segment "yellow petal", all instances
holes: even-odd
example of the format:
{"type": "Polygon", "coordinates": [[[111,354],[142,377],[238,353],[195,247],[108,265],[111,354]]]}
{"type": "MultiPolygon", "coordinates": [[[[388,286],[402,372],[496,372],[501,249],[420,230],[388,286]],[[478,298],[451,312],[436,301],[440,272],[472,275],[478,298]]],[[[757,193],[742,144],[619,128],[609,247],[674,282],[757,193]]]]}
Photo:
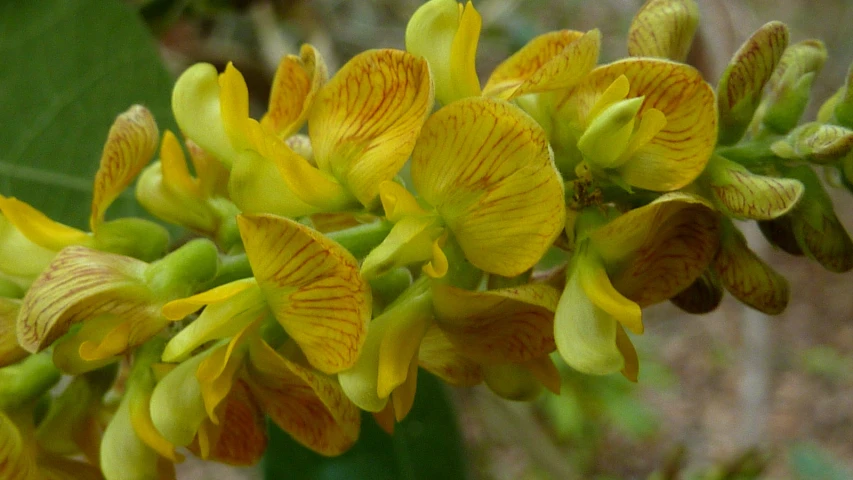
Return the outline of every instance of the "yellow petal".
{"type": "Polygon", "coordinates": [[[159,317],[159,308],[152,304],[151,295],[142,282],[142,276],[147,264],[128,257],[100,252],[83,247],[68,247],[60,252],[49,266],[33,284],[24,299],[18,319],[18,339],[22,347],[32,352],[41,351],[66,332],[71,325],[84,319],[106,313],[120,313],[126,321],[142,326],[159,317]]]}
{"type": "Polygon", "coordinates": [[[376,278],[396,267],[404,266],[413,263],[426,261],[435,258],[434,242],[443,234],[443,229],[436,225],[436,220],[434,216],[406,216],[396,223],[384,241],[369,253],[362,263],[361,272],[368,279],[376,278]]]}
{"type": "Polygon", "coordinates": [[[250,150],[246,150],[237,155],[232,168],[228,186],[230,197],[243,213],[271,213],[294,218],[319,212],[321,208],[304,202],[288,187],[274,159],[264,157],[257,152],[250,150]]]}
{"type": "Polygon", "coordinates": [[[319,168],[337,178],[365,207],[373,207],[377,201],[379,184],[394,177],[409,157],[422,126],[433,105],[433,90],[427,62],[403,51],[386,49],[368,51],[354,57],[324,86],[317,96],[309,118],[309,133],[314,151],[314,158],[319,168]]]}
{"type": "Polygon", "coordinates": [[[186,192],[194,196],[200,196],[200,190],[198,180],[192,177],[187,166],[187,162],[177,137],[170,131],[166,130],[163,135],[160,150],[160,159],[162,167],[162,175],[164,183],[179,191],[186,192]]]}
{"type": "MultiPolygon", "coordinates": [[[[314,211],[330,212],[351,210],[357,207],[358,203],[353,196],[341,182],[328,172],[321,171],[289,148],[286,143],[268,131],[264,130],[259,123],[250,119],[247,124],[247,130],[252,148],[263,157],[272,161],[279,173],[279,177],[284,183],[288,191],[293,193],[301,202],[314,207],[314,211]]],[[[240,192],[246,195],[251,195],[255,192],[240,192]]],[[[268,180],[262,177],[261,181],[268,180]]],[[[235,172],[234,177],[239,173],[235,172]]]]}
{"type": "Polygon", "coordinates": [[[596,29],[586,33],[569,30],[550,32],[533,38],[520,50],[496,67],[483,90],[483,94],[509,100],[525,94],[546,92],[559,89],[572,87],[582,79],[597,63],[600,45],[600,32],[596,29]]]}
{"type": "Polygon", "coordinates": [[[227,167],[231,166],[238,152],[232,145],[223,122],[220,103],[220,93],[219,76],[214,66],[206,63],[198,63],[183,72],[176,82],[172,95],[172,109],[176,120],[182,132],[205,151],[214,156],[227,167]]]}
{"type": "Polygon", "coordinates": [[[90,221],[90,228],[93,233],[97,233],[98,227],[104,220],[104,214],[109,206],[133,181],[151,159],[157,150],[159,134],[154,118],[146,108],[136,105],[118,117],[110,129],[101,159],[99,168],[95,176],[90,221]]]}
{"type": "Polygon", "coordinates": [[[480,95],[480,86],[476,71],[475,58],[482,20],[470,1],[464,7],[453,0],[431,0],[420,7],[411,17],[406,30],[406,49],[411,53],[427,60],[435,82],[435,98],[445,105],[461,98],[480,95]]]}
{"type": "MultiPolygon", "coordinates": [[[[719,217],[701,198],[681,193],[672,193],[660,197],[650,204],[627,212],[590,234],[591,247],[602,257],[614,286],[626,297],[643,307],[666,300],[689,286],[709,265],[718,247],[719,227],[719,217]]],[[[629,324],[625,326],[637,333],[629,324]]]]}
{"type": "Polygon", "coordinates": [[[391,399],[396,421],[400,422],[407,416],[413,406],[417,387],[417,379],[419,366],[417,357],[415,354],[411,360],[409,368],[404,382],[391,393],[391,399]]]}
{"type": "Polygon", "coordinates": [[[152,392],[150,406],[151,419],[158,432],[168,441],[177,446],[187,446],[192,442],[204,421],[208,419],[201,391],[201,386],[196,376],[196,372],[200,363],[209,355],[209,351],[195,356],[179,364],[165,375],[157,384],[152,392]]]}
{"type": "Polygon", "coordinates": [[[618,323],[616,319],[593,303],[584,290],[576,267],[570,275],[555,314],[555,343],[561,356],[569,366],[581,372],[591,374],[607,374],[619,371],[625,366],[625,360],[617,345],[617,333],[618,323]]]}
{"type": "Polygon", "coordinates": [[[762,220],[770,220],[786,214],[798,203],[805,190],[803,184],[795,179],[754,174],[741,165],[716,155],[711,160],[703,177],[707,177],[712,192],[723,212],[734,218],[762,220]]]}
{"type": "Polygon", "coordinates": [[[256,285],[256,281],[252,278],[235,281],[186,298],[174,300],[167,303],[163,306],[162,311],[163,315],[168,319],[174,321],[181,320],[190,314],[200,309],[204,306],[225,301],[256,285]]]}
{"type": "Polygon", "coordinates": [[[606,271],[601,265],[587,258],[578,260],[578,265],[573,275],[578,277],[580,285],[588,299],[599,309],[609,316],[636,333],[641,334],[644,329],[642,322],[642,314],[640,306],[627,298],[614,287],[606,271]]]}
{"type": "Polygon", "coordinates": [[[281,138],[287,138],[296,133],[305,121],[309,112],[314,99],[321,86],[326,82],[328,74],[326,65],[320,53],[312,45],[304,44],[300,50],[300,56],[290,55],[284,56],[278,65],[271,90],[268,111],[261,120],[261,124],[277,134],[281,138]]]}
{"type": "Polygon", "coordinates": [[[7,221],[30,241],[48,250],[57,251],[67,246],[74,245],[93,245],[93,238],[87,233],[77,229],[63,225],[50,219],[42,213],[31,206],[15,198],[8,198],[0,195],[0,210],[7,221]]]}
{"type": "MultiPolygon", "coordinates": [[[[234,466],[249,466],[256,465],[261,459],[266,450],[267,444],[267,432],[264,414],[251,392],[247,383],[242,380],[237,380],[222,403],[220,425],[211,427],[205,434],[211,435],[210,444],[207,448],[195,448],[196,442],[189,447],[193,452],[203,453],[202,458],[234,466]]],[[[203,441],[198,437],[197,441],[200,445],[203,441]]]]}
{"type": "Polygon", "coordinates": [[[254,338],[250,349],[251,361],[249,366],[250,386],[261,407],[278,426],[293,436],[295,440],[318,453],[328,456],[337,455],[345,451],[355,442],[359,435],[361,415],[357,407],[346,398],[337,382],[332,378],[318,373],[284,357],[260,339],[254,338]]]}
{"type": "MultiPolygon", "coordinates": [[[[0,271],[11,281],[17,283],[23,287],[28,286],[50,262],[55,255],[55,251],[47,249],[26,238],[23,234],[2,215],[0,215],[0,271]]],[[[8,200],[0,194],[0,212],[6,208],[8,200]]],[[[21,296],[23,293],[9,296],[21,296]]]]}
{"type": "Polygon", "coordinates": [[[364,339],[371,314],[371,293],[369,284],[361,277],[356,259],[338,244],[319,233],[288,219],[267,215],[240,215],[237,220],[252,270],[271,310],[290,337],[297,342],[312,365],[325,373],[334,373],[350,367],[355,362],[364,339]]]}
{"type": "Polygon", "coordinates": [[[40,477],[37,471],[34,455],[27,449],[19,430],[13,422],[5,415],[3,411],[0,411],[0,478],[19,480],[38,480],[40,477]]]}
{"type": "Polygon", "coordinates": [[[422,339],[432,320],[432,312],[427,310],[419,314],[396,317],[386,328],[379,347],[379,354],[377,389],[378,396],[382,398],[390,396],[392,391],[412,380],[408,376],[411,370],[410,366],[417,354],[422,339]]]}
{"type": "Polygon", "coordinates": [[[416,198],[403,186],[398,183],[391,181],[384,181],[379,186],[380,199],[387,219],[392,222],[398,222],[406,215],[423,215],[429,213],[418,204],[416,198]]]}
{"type": "Polygon", "coordinates": [[[773,315],[781,313],[787,306],[790,294],[787,280],[760,258],[749,248],[743,235],[728,220],[724,220],[723,225],[720,248],[714,260],[713,267],[718,274],[722,283],[726,289],[742,302],[766,314],[773,315]]]}
{"type": "Polygon", "coordinates": [[[690,49],[694,35],[698,26],[699,16],[698,6],[694,0],[647,0],[633,19],[628,34],[628,51],[630,56],[641,56],[665,58],[680,62],[684,62],[690,49]]]}
{"type": "Polygon", "coordinates": [[[16,321],[20,307],[20,302],[16,300],[4,298],[0,298],[0,368],[14,363],[28,355],[28,352],[19,346],[16,336],[16,321]]]}
{"type": "Polygon", "coordinates": [[[458,346],[451,342],[446,333],[438,325],[434,323],[427,331],[422,340],[418,355],[419,365],[426,370],[437,376],[447,383],[454,386],[473,386],[483,382],[483,374],[481,366],[463,354],[464,350],[460,350],[458,346]]]}
{"type": "Polygon", "coordinates": [[[228,62],[225,71],[220,74],[218,79],[220,90],[220,108],[222,124],[233,148],[239,151],[249,147],[247,135],[247,125],[249,118],[249,107],[248,88],[242,75],[234,66],[232,62],[228,62]]]}
{"type": "Polygon", "coordinates": [[[438,324],[452,343],[466,356],[484,365],[509,362],[527,362],[552,352],[555,348],[553,336],[553,313],[559,300],[559,292],[551,286],[530,284],[519,287],[476,292],[456,288],[446,285],[433,286],[433,301],[438,324]]]}
{"type": "Polygon", "coordinates": [[[226,345],[219,345],[211,349],[210,354],[200,363],[195,373],[200,385],[202,397],[209,419],[215,424],[220,424],[217,409],[230,392],[235,381],[238,370],[242,367],[248,350],[248,340],[250,336],[257,336],[260,322],[256,322],[245,325],[226,345]]]}
{"type": "Polygon", "coordinates": [[[219,197],[228,198],[228,191],[227,187],[229,179],[229,170],[213,156],[201,148],[190,139],[185,139],[184,143],[188,152],[195,171],[195,175],[198,180],[201,193],[204,197],[219,197]]]}
{"type": "Polygon", "coordinates": [[[737,51],[723,74],[717,87],[720,122],[720,143],[724,145],[734,143],[742,137],[751,120],[759,104],[764,86],[770,78],[779,62],[788,43],[788,29],[783,23],[774,21],[764,25],[753,34],[737,51]]]}
{"type": "MultiPolygon", "coordinates": [[[[643,146],[634,151],[618,170],[620,178],[629,185],[656,191],[670,191],[687,185],[702,172],[715,145],[717,134],[716,106],[714,92],[693,67],[664,60],[648,58],[631,58],[596,68],[577,86],[569,90],[557,102],[557,121],[569,124],[576,123],[585,124],[594,113],[600,95],[623,74],[631,85],[626,98],[645,97],[638,115],[643,116],[646,110],[655,109],[663,113],[666,120],[665,126],[643,146]]],[[[558,138],[558,142],[570,141],[558,138]]]]}
{"type": "Polygon", "coordinates": [[[412,175],[415,187],[425,201],[436,209],[453,233],[468,260],[478,268],[505,276],[515,276],[532,267],[541,257],[564,226],[565,210],[562,181],[556,170],[545,134],[534,120],[515,107],[505,102],[484,98],[471,98],[456,102],[443,108],[429,118],[412,156],[412,175]]]}

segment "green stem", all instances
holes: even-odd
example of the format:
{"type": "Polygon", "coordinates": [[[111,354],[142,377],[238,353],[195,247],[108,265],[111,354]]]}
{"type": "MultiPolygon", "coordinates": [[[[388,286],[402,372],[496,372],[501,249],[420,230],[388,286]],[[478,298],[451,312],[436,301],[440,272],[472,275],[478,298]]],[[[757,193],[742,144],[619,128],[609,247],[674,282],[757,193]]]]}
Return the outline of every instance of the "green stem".
{"type": "Polygon", "coordinates": [[[748,167],[754,167],[761,166],[769,162],[774,164],[778,158],[771,149],[772,144],[784,137],[777,135],[769,135],[759,139],[753,140],[726,147],[717,148],[716,153],[728,159],[739,163],[748,167]]]}
{"type": "Polygon", "coordinates": [[[0,410],[11,410],[26,404],[42,395],[56,384],[61,377],[61,373],[52,360],[52,355],[49,351],[29,356],[19,363],[0,369],[0,410]]]}
{"type": "Polygon", "coordinates": [[[394,224],[386,220],[361,225],[347,229],[328,233],[325,234],[328,238],[338,243],[351,253],[357,258],[362,258],[365,256],[385,239],[391,230],[394,224]]]}

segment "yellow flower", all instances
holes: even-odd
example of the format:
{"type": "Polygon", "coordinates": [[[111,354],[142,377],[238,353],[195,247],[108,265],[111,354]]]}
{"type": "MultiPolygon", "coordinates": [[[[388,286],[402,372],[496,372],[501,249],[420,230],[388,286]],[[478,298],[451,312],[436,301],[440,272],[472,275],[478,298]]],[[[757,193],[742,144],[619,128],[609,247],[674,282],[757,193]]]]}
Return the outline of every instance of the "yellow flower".
{"type": "Polygon", "coordinates": [[[481,270],[505,276],[515,276],[533,267],[563,227],[565,214],[562,181],[554,166],[551,153],[544,133],[534,120],[519,109],[503,101],[479,97],[453,102],[432,115],[426,123],[412,155],[411,171],[414,189],[420,194],[420,202],[398,183],[386,182],[380,185],[380,195],[387,219],[396,223],[387,238],[365,258],[361,271],[368,277],[378,276],[396,266],[427,261],[424,271],[435,278],[447,273],[448,262],[442,246],[445,239],[457,243],[469,262],[481,270]]]}
{"type": "Polygon", "coordinates": [[[95,177],[90,219],[90,233],[55,222],[31,206],[14,198],[8,198],[0,195],[0,211],[9,223],[31,242],[49,251],[56,252],[67,246],[78,245],[105,251],[127,255],[145,260],[154,260],[162,255],[168,242],[168,233],[158,225],[141,219],[127,218],[106,222],[104,218],[107,209],[122,191],[126,189],[150,160],[156,149],[158,133],[153,117],[146,108],[136,105],[118,117],[110,130],[98,170],[95,177]]]}
{"type": "Polygon", "coordinates": [[[236,384],[244,381],[250,400],[299,441],[315,450],[328,455],[341,453],[357,439],[359,416],[356,408],[345,399],[334,379],[328,376],[348,368],[356,361],[364,341],[371,312],[371,296],[368,284],[359,276],[357,261],[341,247],[315,231],[288,219],[269,215],[241,215],[238,222],[254,277],[234,282],[164,305],[164,315],[176,321],[204,306],[198,318],[170,341],[162,355],[165,362],[185,360],[164,379],[164,384],[192,382],[193,388],[183,398],[173,398],[171,387],[159,385],[152,400],[156,412],[155,421],[165,436],[178,445],[188,445],[198,433],[199,441],[212,446],[209,436],[228,433],[221,426],[219,413],[236,384]],[[219,344],[188,360],[184,359],[200,345],[218,340],[219,344]],[[311,411],[312,423],[303,422],[303,411],[311,411]],[[176,401],[182,408],[173,408],[176,401]]]}
{"type": "MultiPolygon", "coordinates": [[[[233,200],[244,213],[272,213],[292,217],[322,212],[350,211],[373,207],[377,204],[379,183],[393,178],[408,158],[420,130],[433,104],[433,92],[427,63],[405,52],[385,49],[368,51],[354,57],[321,89],[319,81],[322,62],[314,52],[312,81],[297,92],[296,99],[304,93],[304,103],[280,101],[286,87],[276,89],[269,112],[260,123],[248,117],[248,92],[242,75],[231,65],[219,76],[211,65],[199,64],[184,72],[174,88],[173,105],[179,124],[189,137],[232,168],[229,189],[233,200]],[[293,134],[307,116],[312,158],[305,158],[291,147],[283,136],[293,134]]],[[[280,70],[276,85],[297,82],[300,72],[305,73],[305,68],[280,70]]]]}
{"type": "Polygon", "coordinates": [[[552,127],[551,138],[558,166],[563,174],[569,174],[584,162],[596,177],[613,182],[626,188],[634,187],[661,192],[675,190],[688,184],[702,172],[713,150],[717,136],[717,114],[714,92],[693,67],[664,60],[649,58],[631,58],[595,68],[578,85],[560,92],[554,102],[549,121],[552,127]]]}
{"type": "Polygon", "coordinates": [[[414,402],[418,364],[454,385],[473,385],[485,380],[488,385],[501,395],[516,399],[529,398],[539,392],[542,383],[552,390],[559,390],[559,376],[548,355],[555,349],[553,334],[553,313],[559,297],[558,291],[546,285],[533,285],[479,292],[469,291],[430,281],[427,276],[413,285],[371,323],[363,353],[352,369],[340,373],[338,377],[345,393],[363,410],[382,413],[390,405],[397,420],[404,418],[414,402]]]}
{"type": "Polygon", "coordinates": [[[158,261],[150,264],[128,257],[101,252],[80,246],[67,247],[58,254],[44,272],[35,281],[23,299],[17,319],[18,343],[31,353],[41,351],[57,342],[53,351],[54,362],[67,373],[80,373],[114,361],[127,350],[146,341],[170,323],[160,312],[162,305],[171,300],[189,294],[200,284],[213,278],[217,268],[218,254],[214,245],[207,240],[199,239],[190,242],[158,261]]]}
{"type": "Polygon", "coordinates": [[[431,0],[423,5],[412,15],[406,29],[406,46],[408,51],[427,60],[435,80],[436,99],[444,105],[456,100],[481,94],[509,100],[529,94],[536,94],[569,87],[577,83],[597,63],[600,38],[598,30],[585,33],[568,30],[555,31],[536,37],[515,54],[497,67],[482,90],[475,68],[475,58],[482,22],[481,17],[470,1],[463,5],[453,0],[431,0]]]}
{"type": "Polygon", "coordinates": [[[172,132],[166,131],[162,139],[159,160],[148,167],[141,174],[135,190],[137,200],[148,211],[159,218],[174,224],[183,226],[200,234],[217,240],[225,251],[239,239],[234,218],[239,211],[228,198],[227,187],[229,172],[222,164],[205,152],[191,141],[186,142],[196,176],[192,176],[188,169],[185,157],[178,140],[172,132]]]}
{"type": "Polygon", "coordinates": [[[628,379],[637,380],[638,362],[636,353],[624,329],[640,335],[643,331],[641,308],[668,299],[688,287],[709,265],[718,247],[719,221],[716,213],[700,198],[678,193],[670,193],[662,196],[648,205],[631,210],[608,222],[596,209],[583,210],[576,226],[576,247],[567,274],[567,283],[556,311],[555,324],[555,338],[558,351],[569,365],[583,373],[604,374],[621,370],[628,379]]]}

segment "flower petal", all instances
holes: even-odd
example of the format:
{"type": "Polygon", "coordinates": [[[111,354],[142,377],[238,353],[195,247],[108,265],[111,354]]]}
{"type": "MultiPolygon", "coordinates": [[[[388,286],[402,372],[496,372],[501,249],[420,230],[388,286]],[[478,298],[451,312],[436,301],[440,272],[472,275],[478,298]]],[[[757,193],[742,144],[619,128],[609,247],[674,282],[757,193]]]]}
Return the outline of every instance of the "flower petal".
{"type": "Polygon", "coordinates": [[[569,30],[550,32],[533,38],[520,50],[496,67],[483,90],[484,95],[497,97],[508,100],[530,93],[540,93],[574,86],[594,67],[598,60],[600,44],[600,32],[596,29],[586,33],[569,30]]]}
{"type": "Polygon", "coordinates": [[[428,204],[434,206],[453,233],[468,260],[477,267],[492,273],[511,277],[531,268],[541,257],[563,227],[565,214],[562,182],[554,164],[545,134],[535,121],[517,108],[505,102],[484,98],[472,98],[458,101],[439,110],[427,121],[412,156],[412,176],[416,189],[428,204]]]}
{"type": "Polygon", "coordinates": [[[187,446],[192,442],[204,421],[208,419],[201,390],[201,385],[196,375],[199,364],[209,356],[209,351],[197,355],[179,364],[165,375],[157,384],[152,392],[150,406],[151,419],[158,432],[168,441],[177,446],[187,446]]]}
{"type": "Polygon", "coordinates": [[[721,234],[721,241],[720,248],[713,262],[713,267],[718,274],[722,283],[730,293],[743,303],[764,313],[771,315],[779,314],[785,309],[788,303],[790,294],[787,280],[759,257],[749,248],[743,235],[730,221],[724,219],[721,234]]]}
{"type": "Polygon", "coordinates": [[[361,272],[364,277],[371,279],[380,276],[396,267],[404,266],[411,263],[422,262],[435,258],[434,241],[441,236],[443,229],[435,225],[436,219],[432,216],[406,216],[396,223],[385,239],[364,258],[361,268],[361,272]]]}
{"type": "Polygon", "coordinates": [[[93,244],[93,238],[87,233],[54,221],[28,204],[15,198],[8,198],[0,195],[0,210],[7,221],[30,241],[43,248],[54,251],[58,251],[67,246],[74,245],[85,245],[89,246],[93,244]]]}
{"type": "Polygon", "coordinates": [[[719,140],[722,145],[732,144],[741,138],[749,125],[759,104],[764,86],[770,78],[779,62],[788,43],[788,29],[784,23],[773,21],[762,26],[739,48],[721,77],[717,88],[720,128],[719,140]]]}
{"type": "Polygon", "coordinates": [[[561,356],[569,366],[583,373],[596,374],[607,374],[619,371],[625,367],[625,358],[616,344],[618,321],[591,301],[581,284],[580,276],[576,267],[569,277],[555,314],[555,343],[561,356]]]}
{"type": "Polygon", "coordinates": [[[504,363],[484,367],[484,381],[495,394],[507,399],[517,401],[532,401],[542,393],[542,385],[534,375],[524,365],[512,363],[504,363]]]}
{"type": "Polygon", "coordinates": [[[357,407],[347,399],[338,383],[332,378],[318,373],[286,358],[255,336],[250,347],[249,373],[251,380],[250,387],[263,409],[278,426],[293,436],[295,440],[318,453],[328,456],[337,455],[345,451],[355,442],[359,435],[361,415],[357,407]]]}
{"type": "MultiPolygon", "coordinates": [[[[631,210],[591,233],[589,238],[592,246],[602,257],[614,286],[626,297],[643,307],[666,300],[688,287],[709,265],[718,247],[719,227],[718,215],[699,197],[681,193],[671,193],[660,197],[649,205],[631,210]]],[[[641,333],[627,324],[628,328],[636,333],[641,333]]]]}
{"type": "Polygon", "coordinates": [[[320,169],[335,176],[366,207],[375,206],[379,184],[394,177],[409,157],[422,126],[433,106],[433,90],[427,62],[406,52],[387,49],[368,51],[354,57],[319,91],[310,115],[309,132],[316,162],[320,169]]]}
{"type": "Polygon", "coordinates": [[[16,335],[16,321],[20,307],[20,301],[6,298],[0,298],[0,368],[15,363],[19,360],[27,356],[28,352],[22,348],[18,343],[16,335]]]}
{"type": "Polygon", "coordinates": [[[249,466],[257,464],[265,453],[267,446],[267,431],[264,413],[251,394],[247,381],[237,380],[222,403],[220,421],[220,425],[212,428],[213,437],[207,452],[199,446],[202,440],[198,439],[189,448],[195,452],[206,454],[202,458],[230,465],[239,466],[249,466]]]}
{"type": "MultiPolygon", "coordinates": [[[[556,119],[566,125],[586,125],[599,97],[623,74],[630,83],[628,98],[645,97],[639,112],[640,117],[648,110],[655,109],[663,113],[666,120],[665,126],[643,146],[639,147],[618,170],[620,178],[631,186],[657,191],[671,191],[687,185],[702,172],[715,145],[717,134],[716,106],[714,92],[695,68],[683,64],[652,58],[630,58],[596,68],[577,86],[569,90],[557,102],[556,119]]],[[[571,142],[571,138],[557,138],[556,142],[571,142]]],[[[564,132],[557,135],[572,137],[569,133],[564,132]]]]}
{"type": "Polygon", "coordinates": [[[153,157],[157,149],[159,137],[158,129],[151,113],[144,107],[136,105],[118,117],[110,129],[101,159],[99,168],[95,176],[90,221],[90,230],[97,234],[98,226],[103,223],[105,212],[109,206],[132,182],[153,157]]]}
{"type": "Polygon", "coordinates": [[[553,337],[553,313],[558,304],[559,292],[551,286],[530,284],[518,287],[476,292],[455,288],[448,285],[434,285],[433,290],[433,300],[437,322],[451,342],[466,356],[483,365],[510,362],[526,362],[550,353],[556,348],[553,337]]]}
{"type": "Polygon", "coordinates": [[[436,99],[445,105],[461,98],[480,95],[480,86],[475,64],[477,46],[482,23],[482,19],[470,1],[464,7],[455,0],[432,0],[422,5],[412,16],[407,25],[405,38],[407,51],[428,61],[430,70],[435,80],[436,99]]]}
{"type": "Polygon", "coordinates": [[[700,314],[709,313],[717,308],[721,302],[724,293],[722,284],[717,273],[710,267],[688,287],[680,292],[676,295],[670,298],[671,302],[678,307],[688,313],[695,314],[700,314]]]}
{"type": "Polygon", "coordinates": [[[128,257],[95,251],[84,247],[68,247],[59,253],[44,272],[35,281],[23,300],[17,323],[18,340],[22,347],[32,352],[41,351],[66,332],[72,324],[105,313],[121,314],[123,319],[142,327],[146,326],[158,329],[165,325],[152,325],[159,316],[159,307],[153,305],[149,292],[142,282],[142,275],[147,267],[145,263],[128,257]]]}
{"type": "Polygon", "coordinates": [[[287,55],[282,58],[276,71],[270,95],[268,110],[261,120],[261,125],[276,133],[281,138],[286,138],[298,132],[307,117],[314,99],[321,87],[326,81],[328,76],[327,67],[320,53],[312,45],[304,44],[300,50],[300,56],[287,55]]]}
{"type": "Polygon", "coordinates": [[[732,217],[745,219],[770,220],[786,214],[799,202],[805,190],[803,184],[795,179],[780,177],[773,177],[754,174],[741,165],[716,155],[710,161],[703,177],[707,176],[710,187],[723,212],[732,217]]]}
{"type": "Polygon", "coordinates": [[[636,333],[641,334],[643,330],[641,306],[626,297],[614,287],[607,273],[603,266],[587,258],[578,259],[576,270],[572,275],[577,276],[581,287],[589,300],[593,303],[595,307],[636,333]]]}
{"type": "Polygon", "coordinates": [[[455,386],[475,386],[483,381],[482,366],[465,356],[458,346],[451,342],[447,334],[435,323],[428,328],[422,340],[418,354],[419,363],[421,367],[437,376],[448,384],[455,386]]]}
{"type": "Polygon", "coordinates": [[[270,215],[240,215],[237,220],[252,270],[271,310],[285,330],[299,345],[312,365],[326,373],[335,373],[350,367],[355,362],[366,335],[367,325],[371,315],[371,293],[369,285],[358,272],[358,264],[354,257],[338,244],[319,233],[291,220],[270,215]]]}
{"type": "Polygon", "coordinates": [[[684,62],[690,50],[694,35],[698,26],[699,16],[698,6],[694,0],[647,0],[633,19],[628,34],[628,51],[631,56],[666,58],[680,62],[684,62]]]}
{"type": "Polygon", "coordinates": [[[198,63],[184,71],[176,82],[172,95],[172,109],[176,120],[183,133],[205,151],[214,156],[229,168],[237,156],[237,151],[232,145],[223,122],[220,101],[220,88],[218,72],[214,66],[206,63],[198,63]]]}

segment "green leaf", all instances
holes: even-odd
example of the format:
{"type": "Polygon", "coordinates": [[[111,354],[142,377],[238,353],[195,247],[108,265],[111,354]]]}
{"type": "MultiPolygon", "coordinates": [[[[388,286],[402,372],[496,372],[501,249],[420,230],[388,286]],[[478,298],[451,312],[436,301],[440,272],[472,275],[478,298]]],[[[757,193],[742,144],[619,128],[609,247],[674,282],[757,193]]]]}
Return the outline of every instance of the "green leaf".
{"type": "MultiPolygon", "coordinates": [[[[27,201],[54,219],[78,227],[87,227],[93,180],[109,128],[116,116],[138,102],[152,111],[161,129],[176,129],[170,110],[172,79],[161,63],[154,40],[136,14],[121,0],[31,0],[0,3],[0,53],[5,65],[0,74],[0,193],[27,201]]],[[[142,211],[128,190],[110,208],[109,217],[133,215],[142,211]]]]}
{"type": "Polygon", "coordinates": [[[265,479],[312,480],[406,480],[463,479],[467,478],[463,455],[461,438],[457,426],[455,414],[440,381],[422,370],[418,374],[417,396],[412,410],[404,421],[396,425],[395,434],[391,437],[380,428],[369,414],[363,414],[361,436],[353,448],[339,457],[328,458],[317,454],[296,443],[290,436],[273,425],[270,428],[270,441],[264,461],[265,479]]]}

